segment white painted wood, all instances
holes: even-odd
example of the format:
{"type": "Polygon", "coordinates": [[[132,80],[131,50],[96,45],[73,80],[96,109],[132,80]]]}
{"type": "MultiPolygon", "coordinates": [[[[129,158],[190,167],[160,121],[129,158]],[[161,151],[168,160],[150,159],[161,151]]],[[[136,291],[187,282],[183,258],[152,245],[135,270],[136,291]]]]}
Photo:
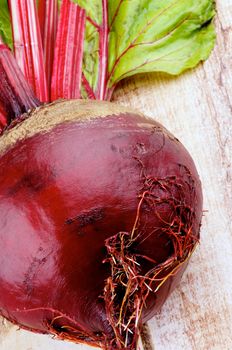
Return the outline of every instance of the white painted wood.
{"type": "MultiPolygon", "coordinates": [[[[232,0],[219,0],[218,7],[217,27],[218,35],[217,45],[209,60],[203,65],[177,78],[154,74],[133,78],[122,83],[115,94],[115,100],[126,105],[130,105],[139,109],[161,122],[182,141],[195,160],[203,184],[204,194],[204,207],[207,211],[203,220],[201,244],[195,253],[180,285],[157,316],[148,323],[151,335],[151,349],[160,350],[232,350],[232,344],[232,19],[232,0]]],[[[35,335],[24,331],[16,331],[17,328],[8,324],[8,326],[0,326],[0,350],[86,350],[91,348],[55,341],[46,336],[35,335]]]]}
{"type": "Polygon", "coordinates": [[[77,345],[52,339],[50,336],[33,334],[33,333],[21,330],[16,327],[5,321],[1,324],[0,339],[0,349],[3,350],[89,350],[94,349],[87,346],[77,345]]]}

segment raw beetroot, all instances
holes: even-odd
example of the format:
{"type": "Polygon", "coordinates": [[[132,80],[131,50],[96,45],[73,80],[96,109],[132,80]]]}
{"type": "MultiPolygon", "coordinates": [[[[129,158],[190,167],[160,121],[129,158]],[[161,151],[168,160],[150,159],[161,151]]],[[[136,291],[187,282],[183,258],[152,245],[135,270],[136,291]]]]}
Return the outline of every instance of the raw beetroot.
{"type": "Polygon", "coordinates": [[[202,197],[200,181],[192,159],[181,143],[159,124],[138,113],[112,103],[73,100],[57,102],[37,109],[25,120],[4,133],[0,140],[0,262],[1,314],[21,327],[43,333],[51,333],[63,339],[86,343],[108,349],[135,349],[141,323],[152,317],[160,308],[180,279],[198,239],[202,212],[202,197]]]}

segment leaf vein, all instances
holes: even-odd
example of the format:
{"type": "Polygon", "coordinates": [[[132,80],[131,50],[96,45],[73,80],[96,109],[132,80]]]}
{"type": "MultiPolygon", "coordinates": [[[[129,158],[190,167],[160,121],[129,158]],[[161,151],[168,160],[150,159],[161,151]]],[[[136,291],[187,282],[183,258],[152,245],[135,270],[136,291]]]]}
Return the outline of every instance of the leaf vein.
{"type": "Polygon", "coordinates": [[[164,14],[167,11],[177,4],[180,0],[178,0],[176,1],[161,11],[160,13],[153,17],[153,19],[147,23],[137,36],[117,58],[111,70],[108,75],[108,81],[110,80],[118,64],[124,55],[131,49],[135,46],[135,43],[139,38],[145,31],[149,26],[153,24],[153,23],[159,16],[164,14]]]}

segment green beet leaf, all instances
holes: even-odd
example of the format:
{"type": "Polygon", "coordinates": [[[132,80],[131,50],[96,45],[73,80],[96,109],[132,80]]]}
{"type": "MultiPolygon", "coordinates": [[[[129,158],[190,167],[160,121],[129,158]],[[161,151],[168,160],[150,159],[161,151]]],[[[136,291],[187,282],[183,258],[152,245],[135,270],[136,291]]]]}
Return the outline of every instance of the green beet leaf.
{"type": "MultiPolygon", "coordinates": [[[[116,83],[121,79],[137,73],[160,71],[172,74],[179,74],[186,69],[193,67],[201,61],[207,58],[214,45],[215,35],[213,26],[211,20],[214,14],[213,2],[208,0],[184,0],[148,1],[135,0],[121,2],[120,9],[111,27],[110,40],[109,70],[110,74],[110,86],[116,83]]],[[[109,1],[110,4],[115,1],[109,1]]]]}
{"type": "MultiPolygon", "coordinates": [[[[102,25],[102,2],[107,1],[108,9],[109,48],[108,57],[108,73],[107,86],[109,90],[116,85],[121,79],[140,73],[159,71],[175,75],[195,66],[201,61],[207,59],[215,43],[215,30],[212,22],[215,12],[215,4],[213,0],[110,0],[73,0],[86,10],[88,16],[90,21],[94,22],[98,25],[102,25]]],[[[86,36],[85,49],[85,58],[84,71],[89,80],[91,86],[96,89],[97,80],[96,76],[97,72],[97,65],[99,61],[96,52],[99,40],[99,33],[97,28],[89,22],[87,31],[93,33],[86,36]]]]}
{"type": "Polygon", "coordinates": [[[7,0],[0,0],[0,35],[3,40],[8,46],[12,48],[13,45],[12,32],[10,17],[9,11],[8,4],[7,0]]]}

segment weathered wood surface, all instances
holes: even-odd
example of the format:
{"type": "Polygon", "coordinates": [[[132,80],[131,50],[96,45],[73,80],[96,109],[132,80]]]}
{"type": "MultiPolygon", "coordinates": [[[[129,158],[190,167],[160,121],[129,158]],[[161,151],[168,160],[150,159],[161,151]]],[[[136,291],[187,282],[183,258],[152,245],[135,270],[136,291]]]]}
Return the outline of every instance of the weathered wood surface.
{"type": "MultiPolygon", "coordinates": [[[[131,105],[154,117],[162,123],[180,139],[191,153],[196,163],[203,183],[205,216],[203,220],[201,244],[195,253],[181,284],[163,308],[159,315],[149,322],[149,331],[151,339],[147,339],[145,350],[232,350],[232,344],[232,0],[219,0],[218,4],[217,29],[218,34],[217,45],[209,60],[202,66],[177,78],[154,74],[139,77],[123,82],[115,94],[115,100],[127,105],[131,105]]],[[[55,341],[45,336],[40,336],[17,330],[14,326],[3,324],[0,328],[0,350],[86,350],[91,348],[55,341]]]]}

